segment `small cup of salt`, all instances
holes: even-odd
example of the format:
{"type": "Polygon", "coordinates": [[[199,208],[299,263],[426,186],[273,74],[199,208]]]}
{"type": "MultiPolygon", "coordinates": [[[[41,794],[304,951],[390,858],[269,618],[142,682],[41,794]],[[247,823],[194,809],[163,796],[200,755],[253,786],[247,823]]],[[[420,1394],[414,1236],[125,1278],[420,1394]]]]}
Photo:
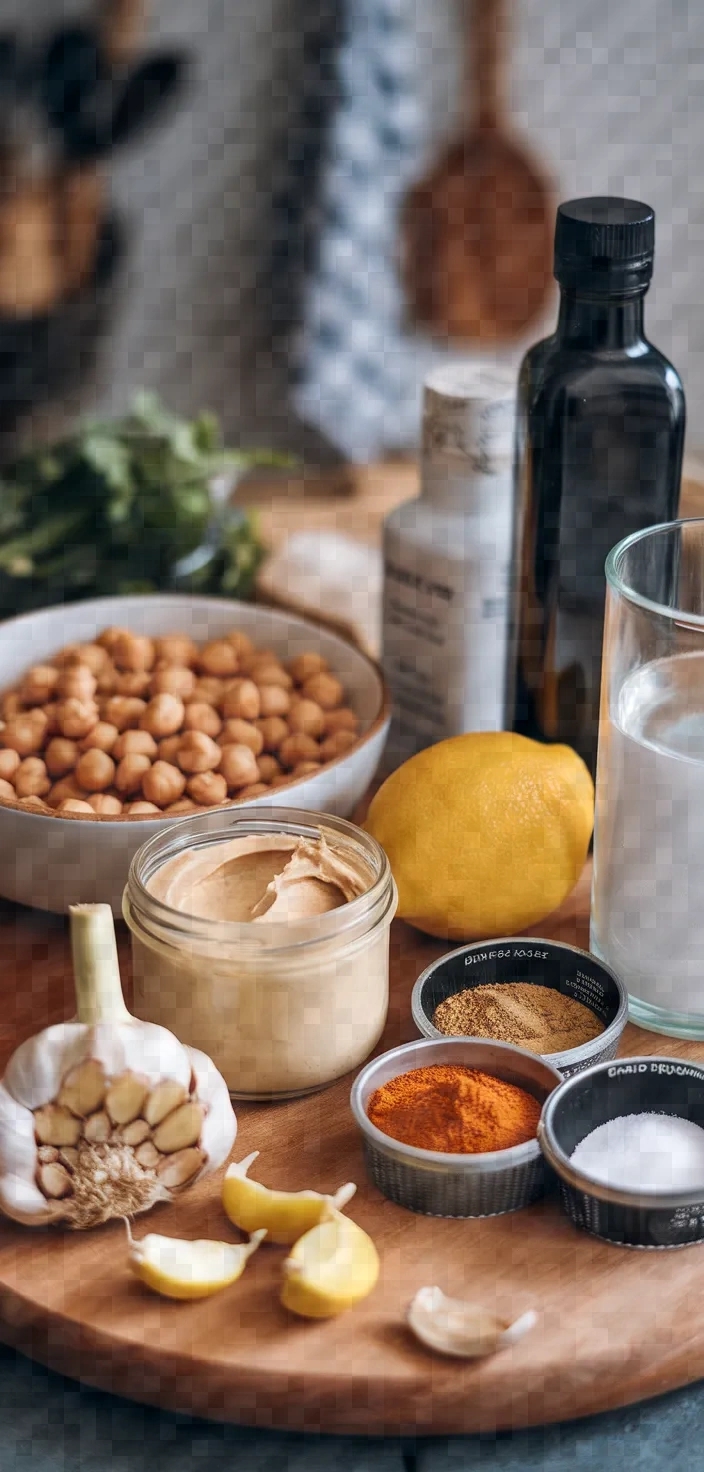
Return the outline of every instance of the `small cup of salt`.
{"type": "Polygon", "coordinates": [[[564,1081],[545,1102],[537,1134],[544,1156],[559,1178],[562,1205],[575,1225],[613,1243],[640,1248],[678,1247],[704,1241],[704,1066],[683,1059],[636,1056],[598,1065],[564,1081]]]}

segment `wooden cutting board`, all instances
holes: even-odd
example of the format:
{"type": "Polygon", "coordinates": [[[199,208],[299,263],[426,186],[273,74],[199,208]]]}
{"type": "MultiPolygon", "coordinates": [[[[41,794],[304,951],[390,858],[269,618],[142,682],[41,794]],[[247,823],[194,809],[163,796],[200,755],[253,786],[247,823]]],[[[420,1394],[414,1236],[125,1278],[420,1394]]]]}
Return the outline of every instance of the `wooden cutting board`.
{"type": "MultiPolygon", "coordinates": [[[[283,1248],[260,1249],[239,1283],[210,1300],[180,1305],[151,1296],[127,1271],[124,1227],[116,1224],[85,1235],[0,1226],[0,1339],[63,1373],[107,1390],[176,1411],[265,1427],[344,1433],[464,1433],[521,1427],[589,1414],[667,1391],[704,1375],[704,1246],[650,1254],[611,1247],[573,1229],[553,1199],[518,1213],[492,1219],[460,1221],[415,1216],[384,1200],[366,1181],[359,1139],[348,1109],[350,1077],[318,1095],[288,1103],[240,1106],[236,1158],[258,1148],[260,1179],[274,1186],[331,1190],[350,1178],[360,1185],[350,1213],[375,1238],[382,1259],[381,1280],[369,1300],[336,1320],[316,1324],[292,1318],[277,1304],[283,1248]],[[538,1327],[516,1347],[478,1365],[433,1357],[413,1340],[404,1326],[405,1307],[419,1286],[433,1283],[508,1317],[536,1307],[538,1327]]],[[[71,994],[67,934],[62,920],[0,905],[0,1060],[35,1029],[70,1014],[71,994]]],[[[413,1038],[409,994],[419,971],[445,948],[396,922],[392,935],[392,1002],[383,1047],[413,1038]]],[[[153,1230],[176,1236],[237,1238],[220,1209],[218,1178],[195,1189],[190,1196],[138,1220],[137,1235],[153,1230]]],[[[586,872],[573,898],[537,933],[587,946],[588,876],[586,872]]],[[[704,1058],[704,1046],[664,1039],[628,1026],[622,1051],[704,1058]]],[[[127,937],[121,936],[124,970],[128,972],[127,937]]]]}

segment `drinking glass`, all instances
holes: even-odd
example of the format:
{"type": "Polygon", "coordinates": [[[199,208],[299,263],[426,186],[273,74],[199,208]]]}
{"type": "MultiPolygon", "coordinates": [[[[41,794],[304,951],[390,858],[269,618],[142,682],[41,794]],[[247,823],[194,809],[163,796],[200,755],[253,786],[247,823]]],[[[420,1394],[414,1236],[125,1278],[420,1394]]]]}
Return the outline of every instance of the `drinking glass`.
{"type": "Polygon", "coordinates": [[[613,549],[606,562],[607,592],[599,731],[590,949],[620,975],[628,988],[631,1017],[645,1028],[681,1037],[704,1038],[704,518],[656,526],[626,538],[613,549]]]}

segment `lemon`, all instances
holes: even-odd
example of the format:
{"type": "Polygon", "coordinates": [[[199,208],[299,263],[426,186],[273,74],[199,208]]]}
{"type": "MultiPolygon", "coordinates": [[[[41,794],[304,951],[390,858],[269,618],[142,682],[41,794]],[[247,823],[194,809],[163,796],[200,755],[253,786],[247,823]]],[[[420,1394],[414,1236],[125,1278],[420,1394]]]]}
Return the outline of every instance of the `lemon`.
{"type": "Polygon", "coordinates": [[[266,1235],[264,1231],[254,1232],[247,1244],[231,1244],[220,1241],[203,1239],[190,1241],[150,1233],[138,1241],[131,1241],[129,1264],[136,1276],[151,1289],[164,1296],[176,1299],[195,1299],[209,1296],[235,1282],[241,1275],[248,1259],[266,1235]]]}
{"type": "Polygon", "coordinates": [[[365,827],[387,852],[399,894],[398,914],[423,931],[444,938],[469,941],[528,930],[560,904],[576,883],[585,861],[593,825],[594,790],[591,776],[581,758],[568,746],[542,744],[513,733],[470,733],[445,740],[415,755],[388,778],[372,801],[365,827]]]}
{"type": "Polygon", "coordinates": [[[334,1316],[351,1307],[369,1294],[377,1281],[379,1270],[379,1258],[372,1239],[353,1221],[338,1213],[309,1231],[297,1241],[284,1265],[284,1283],[281,1300],[284,1307],[303,1317],[320,1319],[334,1316]]]}
{"type": "Polygon", "coordinates": [[[310,1190],[293,1193],[270,1189],[248,1178],[247,1171],[260,1152],[255,1151],[242,1161],[229,1167],[223,1183],[222,1200],[224,1209],[230,1220],[242,1230],[249,1232],[265,1228],[269,1242],[289,1245],[349,1201],[357,1189],[353,1183],[342,1186],[333,1198],[310,1190]]]}

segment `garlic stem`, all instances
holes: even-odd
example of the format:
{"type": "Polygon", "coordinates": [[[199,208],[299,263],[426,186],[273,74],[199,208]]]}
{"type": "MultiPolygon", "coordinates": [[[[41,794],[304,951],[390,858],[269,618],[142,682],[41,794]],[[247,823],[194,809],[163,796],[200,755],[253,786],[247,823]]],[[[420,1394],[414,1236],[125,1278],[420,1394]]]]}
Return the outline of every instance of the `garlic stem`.
{"type": "Polygon", "coordinates": [[[91,1026],[103,1022],[113,1023],[133,1020],[124,1003],[121,983],[113,918],[110,906],[106,904],[87,904],[69,906],[72,952],[78,1023],[91,1026]]]}

